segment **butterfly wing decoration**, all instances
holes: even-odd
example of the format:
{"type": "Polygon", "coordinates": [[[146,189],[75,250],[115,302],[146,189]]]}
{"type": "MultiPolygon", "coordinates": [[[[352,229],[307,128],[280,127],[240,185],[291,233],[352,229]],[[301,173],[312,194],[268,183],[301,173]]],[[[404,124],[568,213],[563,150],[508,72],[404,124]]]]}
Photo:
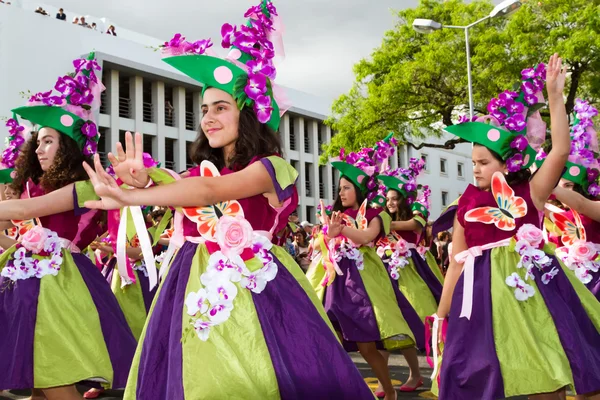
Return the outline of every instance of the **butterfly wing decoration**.
{"type": "Polygon", "coordinates": [[[573,220],[569,219],[565,213],[555,212],[552,211],[548,213],[549,217],[560,230],[562,234],[561,239],[562,243],[566,246],[572,245],[577,241],[586,241],[586,233],[582,223],[580,215],[574,210],[572,210],[573,220]]]}
{"type": "Polygon", "coordinates": [[[40,221],[36,218],[37,219],[23,220],[10,220],[17,229],[17,234],[18,236],[22,236],[29,231],[29,230],[38,225],[41,225],[40,221]]]}
{"type": "Polygon", "coordinates": [[[367,206],[367,200],[365,200],[360,207],[357,214],[356,223],[356,227],[360,230],[366,230],[368,226],[368,221],[366,216],[367,206]]]}
{"type": "MultiPolygon", "coordinates": [[[[210,241],[216,241],[216,228],[218,220],[223,216],[244,216],[243,210],[240,203],[235,200],[220,202],[210,206],[183,208],[183,213],[187,218],[196,223],[198,231],[203,238],[210,241]]],[[[212,177],[221,176],[215,165],[208,161],[203,161],[200,166],[200,172],[202,177],[212,177]]]]}
{"type": "Polygon", "coordinates": [[[506,181],[502,173],[496,172],[492,178],[491,190],[498,207],[481,207],[471,210],[465,214],[465,220],[469,222],[480,222],[486,224],[493,224],[499,229],[506,231],[513,231],[516,227],[516,219],[524,217],[527,213],[527,203],[523,198],[516,196],[513,190],[506,181]]]}

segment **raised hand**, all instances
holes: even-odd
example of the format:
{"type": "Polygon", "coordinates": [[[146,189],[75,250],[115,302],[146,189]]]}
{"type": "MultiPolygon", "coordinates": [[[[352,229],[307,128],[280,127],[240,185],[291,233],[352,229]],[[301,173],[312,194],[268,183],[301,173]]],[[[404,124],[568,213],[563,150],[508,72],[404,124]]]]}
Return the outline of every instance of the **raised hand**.
{"type": "Polygon", "coordinates": [[[331,239],[332,238],[339,236],[341,233],[343,228],[342,219],[342,213],[338,211],[334,212],[333,211],[331,218],[328,219],[328,235],[331,239]]]}
{"type": "Polygon", "coordinates": [[[135,134],[135,146],[131,132],[126,132],[125,137],[125,151],[121,143],[117,143],[117,158],[112,153],[108,153],[108,158],[112,165],[116,174],[122,182],[130,186],[138,188],[142,188],[146,187],[149,181],[149,177],[143,162],[143,151],[142,136],[138,133],[135,134]]]}
{"type": "Polygon", "coordinates": [[[119,187],[113,177],[108,174],[101,165],[99,155],[95,153],[94,158],[95,172],[85,161],[83,165],[88,175],[96,193],[101,198],[100,200],[86,201],[85,208],[109,210],[120,209],[127,205],[127,190],[124,190],[119,187]]]}
{"type": "Polygon", "coordinates": [[[548,96],[557,95],[562,96],[564,90],[567,70],[566,66],[562,67],[562,60],[556,52],[550,57],[547,68],[546,73],[546,85],[548,92],[548,96]]]}

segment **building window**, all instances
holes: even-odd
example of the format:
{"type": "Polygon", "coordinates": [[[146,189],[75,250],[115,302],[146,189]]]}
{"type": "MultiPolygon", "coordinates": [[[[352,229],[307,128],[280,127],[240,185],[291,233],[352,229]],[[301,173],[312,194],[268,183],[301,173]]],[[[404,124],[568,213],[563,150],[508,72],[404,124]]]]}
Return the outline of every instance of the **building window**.
{"type": "Polygon", "coordinates": [[[143,152],[146,153],[150,154],[153,158],[155,158],[159,155],[154,155],[153,152],[153,144],[155,139],[156,141],[156,137],[151,135],[143,134],[143,152]]]}
{"type": "Polygon", "coordinates": [[[188,142],[190,141],[186,142],[186,169],[191,169],[194,165],[193,161],[192,160],[192,150],[193,142],[188,142]]]}
{"type": "Polygon", "coordinates": [[[445,207],[448,205],[448,193],[447,191],[443,191],[442,190],[441,195],[442,206],[445,207]]]}
{"type": "Polygon", "coordinates": [[[313,206],[307,206],[306,209],[306,220],[310,222],[311,221],[313,221],[316,217],[315,207],[313,206]]]}
{"type": "Polygon", "coordinates": [[[311,174],[312,164],[308,163],[304,163],[304,170],[305,176],[304,174],[305,184],[306,196],[308,197],[312,197],[313,193],[312,192],[312,183],[311,174]]]}
{"type": "Polygon", "coordinates": [[[428,155],[427,154],[423,154],[422,153],[421,158],[424,162],[425,163],[424,168],[425,171],[429,171],[428,155]]]}
{"type": "Polygon", "coordinates": [[[289,121],[289,142],[290,150],[296,150],[296,138],[295,131],[294,118],[290,116],[289,121]]]}
{"type": "Polygon", "coordinates": [[[464,178],[464,164],[459,162],[457,165],[457,173],[459,178],[464,178]]]}
{"type": "Polygon", "coordinates": [[[319,197],[320,199],[324,199],[326,195],[325,194],[325,167],[323,166],[319,166],[319,197]]]}
{"type": "Polygon", "coordinates": [[[177,144],[176,140],[171,138],[165,138],[165,160],[164,167],[171,170],[175,170],[176,168],[174,156],[174,151],[177,144]]]}
{"type": "Polygon", "coordinates": [[[309,133],[308,124],[308,120],[305,119],[304,122],[304,152],[309,154],[312,153],[311,148],[311,138],[309,133]]]}
{"type": "Polygon", "coordinates": [[[441,158],[440,161],[440,173],[443,175],[447,175],[447,160],[443,158],[441,158]]]}
{"type": "Polygon", "coordinates": [[[152,99],[152,82],[144,80],[143,83],[143,105],[142,103],[143,111],[143,121],[151,123],[154,122],[153,108],[152,99]]]}

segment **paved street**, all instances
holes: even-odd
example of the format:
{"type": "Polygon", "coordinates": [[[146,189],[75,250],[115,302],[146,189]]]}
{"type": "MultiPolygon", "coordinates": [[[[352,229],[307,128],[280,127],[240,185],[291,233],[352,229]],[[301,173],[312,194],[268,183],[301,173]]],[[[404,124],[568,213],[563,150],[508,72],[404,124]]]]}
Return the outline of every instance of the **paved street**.
{"type": "MultiPolygon", "coordinates": [[[[408,378],[408,371],[404,359],[401,355],[393,354],[390,358],[390,369],[394,385],[398,388],[408,378]]],[[[377,385],[377,381],[367,364],[358,353],[352,353],[352,358],[364,377],[366,382],[374,390],[377,385]]],[[[421,399],[433,399],[437,398],[430,392],[430,380],[426,378],[424,387],[413,393],[402,393],[398,392],[398,399],[412,399],[416,400],[421,399]]],[[[0,394],[0,400],[5,400],[26,399],[29,394],[25,391],[13,391],[8,393],[6,392],[0,394]]],[[[108,391],[99,398],[106,400],[111,400],[122,399],[122,391],[108,391]]],[[[432,371],[429,367],[424,356],[420,356],[419,358],[423,376],[429,377],[432,371]]],[[[515,397],[510,400],[525,400],[527,397],[515,397]]],[[[568,396],[568,400],[574,400],[572,396],[568,396]]],[[[82,387],[80,389],[82,393],[86,389],[82,387]]]]}

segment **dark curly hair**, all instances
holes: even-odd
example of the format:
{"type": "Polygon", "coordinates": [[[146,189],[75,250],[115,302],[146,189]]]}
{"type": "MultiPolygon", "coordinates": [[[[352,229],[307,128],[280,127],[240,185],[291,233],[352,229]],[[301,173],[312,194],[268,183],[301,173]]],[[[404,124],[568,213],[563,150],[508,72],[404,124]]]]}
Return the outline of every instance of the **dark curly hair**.
{"type": "Polygon", "coordinates": [[[33,132],[29,141],[24,145],[23,150],[17,159],[15,168],[16,176],[11,185],[12,189],[21,193],[27,181],[31,178],[35,184],[39,184],[47,193],[61,188],[73,182],[87,180],[88,176],[83,167],[83,162],[86,161],[93,168],[93,164],[91,158],[85,157],[75,141],[70,137],[64,134],[59,134],[59,147],[57,150],[53,164],[48,170],[44,172],[41,167],[36,154],[38,132],[33,132]]]}
{"type": "Polygon", "coordinates": [[[406,198],[398,191],[394,189],[389,189],[388,192],[392,191],[398,194],[398,207],[397,211],[393,213],[388,210],[387,206],[386,202],[385,210],[392,218],[393,221],[407,221],[413,218],[412,211],[411,207],[406,198]]]}
{"type": "Polygon", "coordinates": [[[222,149],[218,148],[211,148],[208,139],[202,130],[201,126],[198,127],[198,135],[191,148],[192,157],[191,158],[194,163],[199,164],[205,160],[212,162],[219,170],[227,166],[234,170],[239,170],[245,168],[254,157],[262,157],[276,154],[283,155],[281,141],[279,135],[266,125],[259,122],[256,115],[252,109],[248,107],[244,107],[240,112],[238,130],[239,134],[235,144],[234,154],[231,159],[225,161],[222,149]]]}
{"type": "MultiPolygon", "coordinates": [[[[517,185],[527,182],[531,179],[532,175],[530,169],[522,169],[515,172],[509,172],[505,177],[507,182],[510,186],[517,185]]],[[[499,154],[488,148],[488,150],[496,160],[503,164],[507,163],[499,154]]],[[[513,150],[513,153],[507,155],[507,159],[511,157],[516,154],[516,150],[513,150]]],[[[474,144],[474,146],[483,146],[478,144],[474,144]]]]}
{"type": "MultiPolygon", "coordinates": [[[[338,188],[342,187],[341,186],[341,178],[345,179],[352,184],[355,190],[356,194],[356,200],[359,206],[363,203],[365,199],[365,195],[356,184],[349,179],[342,176],[338,182],[338,188]]],[[[342,202],[338,191],[338,194],[334,203],[332,210],[335,211],[344,211],[345,209],[342,204],[342,202]]]]}

